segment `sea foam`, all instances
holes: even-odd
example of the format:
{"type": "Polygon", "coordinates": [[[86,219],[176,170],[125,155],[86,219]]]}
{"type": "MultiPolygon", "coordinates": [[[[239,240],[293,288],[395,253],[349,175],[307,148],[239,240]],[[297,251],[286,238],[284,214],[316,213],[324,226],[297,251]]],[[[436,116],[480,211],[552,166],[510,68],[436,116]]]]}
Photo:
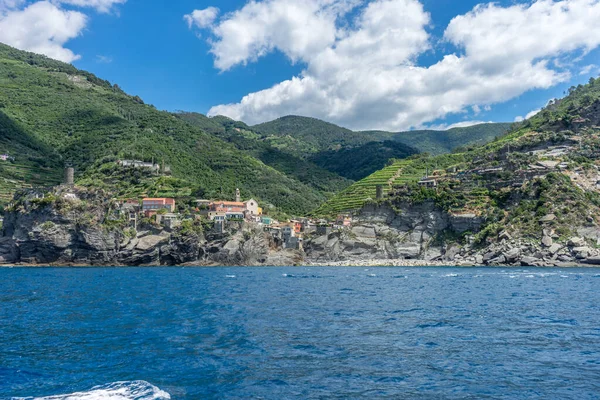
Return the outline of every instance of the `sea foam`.
{"type": "Polygon", "coordinates": [[[168,393],[145,381],[137,380],[139,381],[128,381],[116,382],[104,385],[94,387],[88,391],[71,393],[72,394],[56,395],[41,397],[14,398],[11,400],[163,400],[172,399],[168,393]]]}

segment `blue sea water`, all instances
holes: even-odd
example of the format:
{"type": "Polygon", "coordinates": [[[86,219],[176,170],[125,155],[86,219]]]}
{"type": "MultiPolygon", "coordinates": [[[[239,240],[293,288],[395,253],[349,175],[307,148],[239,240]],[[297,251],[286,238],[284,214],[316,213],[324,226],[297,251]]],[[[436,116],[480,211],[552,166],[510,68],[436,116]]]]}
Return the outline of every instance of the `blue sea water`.
{"type": "Polygon", "coordinates": [[[74,399],[419,399],[600,399],[600,269],[360,268],[128,268],[0,269],[0,398],[69,400],[74,399]]]}

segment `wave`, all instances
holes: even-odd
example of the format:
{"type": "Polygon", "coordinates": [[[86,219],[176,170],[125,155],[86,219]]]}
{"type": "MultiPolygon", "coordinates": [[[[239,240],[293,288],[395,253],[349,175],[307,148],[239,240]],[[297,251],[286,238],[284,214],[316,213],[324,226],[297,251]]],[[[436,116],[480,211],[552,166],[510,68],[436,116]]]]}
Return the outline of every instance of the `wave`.
{"type": "Polygon", "coordinates": [[[71,393],[72,394],[57,395],[42,397],[13,398],[12,400],[106,400],[167,400],[172,398],[168,393],[145,381],[138,380],[136,381],[122,381],[94,387],[88,391],[71,393]]]}

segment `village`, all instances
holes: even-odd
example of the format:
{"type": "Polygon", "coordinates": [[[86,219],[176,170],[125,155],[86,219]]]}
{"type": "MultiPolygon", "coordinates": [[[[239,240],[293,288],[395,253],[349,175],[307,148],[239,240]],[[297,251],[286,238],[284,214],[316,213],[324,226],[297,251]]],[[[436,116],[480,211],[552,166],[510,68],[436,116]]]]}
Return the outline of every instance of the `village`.
{"type": "Polygon", "coordinates": [[[125,218],[131,228],[136,229],[144,219],[167,229],[176,229],[185,219],[192,219],[210,221],[213,225],[214,232],[222,234],[232,227],[238,228],[244,225],[261,228],[273,238],[274,243],[283,248],[299,250],[303,249],[303,240],[305,236],[314,233],[320,235],[328,234],[333,231],[352,227],[352,217],[348,215],[340,215],[334,222],[323,219],[302,218],[279,221],[265,214],[255,199],[242,200],[240,190],[236,188],[234,201],[224,200],[211,200],[201,199],[195,200],[190,213],[179,213],[175,198],[153,198],[129,199],[118,202],[115,212],[115,218],[125,218]]]}
{"type": "MultiPolygon", "coordinates": [[[[223,234],[229,230],[246,226],[260,228],[270,235],[277,246],[286,249],[302,250],[304,238],[310,234],[325,235],[337,230],[348,229],[352,227],[352,216],[348,214],[341,214],[333,222],[323,219],[301,218],[279,221],[266,213],[256,199],[252,198],[243,200],[241,192],[238,187],[232,195],[233,200],[213,199],[196,199],[190,203],[178,204],[179,199],[163,197],[150,197],[116,200],[116,208],[112,211],[111,218],[115,220],[125,220],[130,227],[137,230],[139,225],[149,222],[164,229],[171,230],[176,229],[186,220],[206,221],[211,224],[213,233],[223,234]]],[[[157,173],[166,173],[170,172],[169,166],[135,160],[118,160],[117,165],[126,168],[148,169],[157,173]]],[[[74,183],[74,171],[73,167],[66,167],[65,171],[64,184],[71,187],[74,183]]]]}

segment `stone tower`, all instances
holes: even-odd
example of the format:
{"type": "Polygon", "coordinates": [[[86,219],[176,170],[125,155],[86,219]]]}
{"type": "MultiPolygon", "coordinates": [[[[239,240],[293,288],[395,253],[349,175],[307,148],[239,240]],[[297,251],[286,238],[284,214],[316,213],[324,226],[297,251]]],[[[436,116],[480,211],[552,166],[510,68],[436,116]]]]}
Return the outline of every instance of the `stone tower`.
{"type": "Polygon", "coordinates": [[[383,186],[381,185],[377,185],[376,188],[376,199],[378,200],[383,198],[383,186]]]}
{"type": "Polygon", "coordinates": [[[64,184],[67,185],[71,186],[74,185],[74,168],[72,167],[66,167],[64,173],[64,184]]]}
{"type": "Polygon", "coordinates": [[[235,197],[235,201],[237,202],[241,202],[241,196],[239,188],[236,188],[235,197]]]}

